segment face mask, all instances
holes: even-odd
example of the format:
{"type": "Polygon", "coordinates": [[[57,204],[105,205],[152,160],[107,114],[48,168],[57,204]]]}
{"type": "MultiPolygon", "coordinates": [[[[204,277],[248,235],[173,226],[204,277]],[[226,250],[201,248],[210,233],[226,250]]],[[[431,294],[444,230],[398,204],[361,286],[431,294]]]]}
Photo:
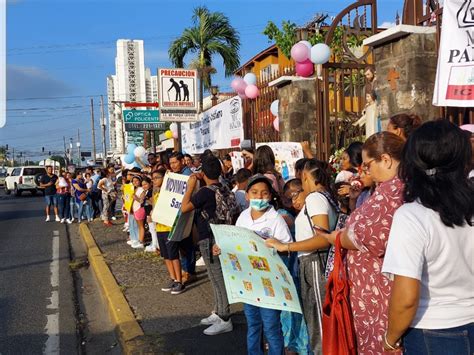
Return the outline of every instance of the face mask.
{"type": "Polygon", "coordinates": [[[255,210],[258,211],[262,211],[266,209],[270,206],[270,202],[269,200],[261,199],[250,199],[250,207],[255,210]]]}

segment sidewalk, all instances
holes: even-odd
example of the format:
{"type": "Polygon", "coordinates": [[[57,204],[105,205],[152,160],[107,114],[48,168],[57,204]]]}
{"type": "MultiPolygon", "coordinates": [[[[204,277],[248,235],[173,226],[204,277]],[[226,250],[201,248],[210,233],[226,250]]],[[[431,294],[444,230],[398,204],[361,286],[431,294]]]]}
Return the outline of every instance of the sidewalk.
{"type": "Polygon", "coordinates": [[[198,325],[201,318],[208,317],[213,307],[213,299],[212,290],[204,267],[197,267],[198,280],[186,287],[186,292],[179,295],[173,295],[161,291],[161,287],[168,281],[168,275],[163,260],[154,254],[132,249],[126,243],[127,234],[121,231],[123,224],[118,222],[114,227],[107,228],[101,222],[97,221],[88,225],[90,230],[108,265],[118,283],[150,343],[154,344],[155,353],[210,354],[246,354],[246,325],[241,305],[232,305],[234,331],[216,336],[206,336],[201,332],[207,327],[198,325]]]}

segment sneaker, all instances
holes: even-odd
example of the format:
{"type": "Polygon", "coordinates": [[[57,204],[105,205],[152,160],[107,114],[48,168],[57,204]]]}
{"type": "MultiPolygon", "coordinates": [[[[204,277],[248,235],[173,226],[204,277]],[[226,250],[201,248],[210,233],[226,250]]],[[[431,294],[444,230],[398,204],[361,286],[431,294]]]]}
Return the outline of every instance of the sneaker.
{"type": "Polygon", "coordinates": [[[153,246],[153,245],[150,245],[146,246],[144,251],[147,252],[156,252],[156,247],[153,246]]]}
{"type": "Polygon", "coordinates": [[[112,220],[116,220],[118,219],[114,216],[112,216],[111,218],[112,220]]]}
{"type": "Polygon", "coordinates": [[[171,294],[173,295],[177,295],[183,293],[185,291],[185,287],[184,284],[178,282],[177,281],[171,290],[171,294]]]}
{"type": "Polygon", "coordinates": [[[133,241],[131,240],[127,240],[127,242],[125,242],[129,245],[132,245],[133,243],[133,241]]]}
{"type": "Polygon", "coordinates": [[[59,217],[59,216],[56,215],[55,217],[55,221],[58,222],[62,221],[61,220],[59,217]]]}
{"type": "Polygon", "coordinates": [[[69,219],[68,219],[65,221],[69,224],[72,224],[73,222],[73,220],[69,219]]]}
{"type": "Polygon", "coordinates": [[[196,266],[205,266],[205,263],[203,257],[200,257],[196,262],[196,266]]]}
{"type": "Polygon", "coordinates": [[[210,335],[210,336],[219,334],[229,332],[233,330],[233,327],[231,319],[227,321],[222,320],[219,316],[218,320],[213,324],[202,332],[206,335],[210,335]]]}
{"type": "Polygon", "coordinates": [[[50,220],[50,219],[49,215],[48,215],[45,220],[45,222],[49,222],[50,220]]]}
{"type": "Polygon", "coordinates": [[[220,318],[217,314],[213,312],[210,316],[206,317],[208,318],[201,319],[200,324],[203,325],[210,325],[208,326],[215,324],[220,318]]]}
{"type": "Polygon", "coordinates": [[[165,292],[169,292],[175,287],[176,283],[174,280],[169,280],[168,284],[167,284],[163,287],[160,289],[165,292]]]}
{"type": "Polygon", "coordinates": [[[72,217],[69,221],[71,222],[69,223],[72,223],[76,220],[73,218],[72,217]]]}
{"type": "Polygon", "coordinates": [[[133,243],[132,241],[131,247],[135,249],[140,249],[144,248],[144,246],[141,242],[135,241],[133,243]]]}
{"type": "Polygon", "coordinates": [[[93,218],[91,218],[87,221],[92,222],[93,222],[93,218]]]}
{"type": "Polygon", "coordinates": [[[195,274],[191,274],[187,272],[182,272],[182,280],[183,284],[191,284],[193,282],[197,281],[197,275],[195,274]]]}
{"type": "Polygon", "coordinates": [[[63,223],[61,224],[65,223],[65,218],[62,218],[60,221],[60,223],[63,223]]]}

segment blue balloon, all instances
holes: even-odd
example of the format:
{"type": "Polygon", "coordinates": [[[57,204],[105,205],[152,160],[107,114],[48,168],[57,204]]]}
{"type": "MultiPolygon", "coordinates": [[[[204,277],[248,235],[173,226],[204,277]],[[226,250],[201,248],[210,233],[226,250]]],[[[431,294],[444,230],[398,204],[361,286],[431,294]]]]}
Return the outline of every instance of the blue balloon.
{"type": "Polygon", "coordinates": [[[124,158],[124,162],[127,164],[131,164],[135,162],[135,157],[132,152],[132,154],[127,154],[124,158]]]}
{"type": "Polygon", "coordinates": [[[133,156],[135,148],[137,148],[137,146],[135,144],[131,143],[129,144],[128,144],[127,148],[127,152],[128,154],[132,154],[133,156]]]}
{"type": "Polygon", "coordinates": [[[133,167],[140,168],[141,169],[142,168],[136,161],[133,163],[133,167]]]}
{"type": "Polygon", "coordinates": [[[247,85],[256,85],[257,81],[257,78],[255,74],[251,73],[247,73],[243,78],[247,85]]]}
{"type": "Polygon", "coordinates": [[[310,54],[311,61],[315,64],[323,64],[329,61],[331,55],[331,51],[329,46],[323,43],[318,43],[311,48],[311,56],[310,54]]]}

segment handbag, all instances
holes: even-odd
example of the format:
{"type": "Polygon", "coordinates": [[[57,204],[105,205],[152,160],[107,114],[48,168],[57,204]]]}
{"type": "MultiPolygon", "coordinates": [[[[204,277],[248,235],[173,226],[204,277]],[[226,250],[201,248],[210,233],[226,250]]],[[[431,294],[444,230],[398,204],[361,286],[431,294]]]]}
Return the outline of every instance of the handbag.
{"type": "Polygon", "coordinates": [[[343,259],[346,253],[341,246],[341,231],[337,235],[335,245],[334,268],[328,279],[326,286],[326,295],[323,306],[322,317],[323,339],[322,348],[323,346],[323,354],[328,355],[356,355],[356,339],[351,307],[349,301],[349,282],[343,259]]]}
{"type": "Polygon", "coordinates": [[[87,193],[81,193],[78,197],[80,201],[85,201],[87,198],[87,193]]]}

